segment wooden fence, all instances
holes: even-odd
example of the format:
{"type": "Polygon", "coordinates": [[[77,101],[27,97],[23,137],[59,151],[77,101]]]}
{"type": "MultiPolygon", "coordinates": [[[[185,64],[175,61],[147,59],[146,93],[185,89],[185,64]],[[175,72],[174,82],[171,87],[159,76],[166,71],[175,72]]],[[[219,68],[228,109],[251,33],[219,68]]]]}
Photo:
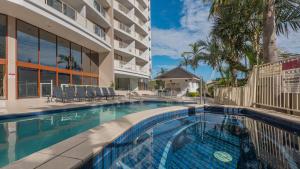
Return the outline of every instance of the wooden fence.
{"type": "Polygon", "coordinates": [[[222,87],[216,88],[214,93],[215,97],[215,102],[222,104],[234,105],[250,107],[259,107],[283,111],[290,113],[294,113],[300,115],[300,58],[292,58],[269,64],[261,65],[254,68],[250,76],[246,85],[242,87],[222,87]]]}

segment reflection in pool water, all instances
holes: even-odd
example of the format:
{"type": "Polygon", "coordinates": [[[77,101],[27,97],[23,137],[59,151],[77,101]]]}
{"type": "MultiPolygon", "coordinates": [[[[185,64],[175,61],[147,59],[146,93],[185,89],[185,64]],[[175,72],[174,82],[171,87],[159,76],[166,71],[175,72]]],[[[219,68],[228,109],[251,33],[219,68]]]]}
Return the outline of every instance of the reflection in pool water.
{"type": "Polygon", "coordinates": [[[113,169],[127,169],[132,168],[136,169],[147,168],[157,168],[162,169],[166,168],[187,169],[252,169],[296,169],[300,167],[300,163],[299,144],[300,138],[296,135],[287,131],[247,117],[205,113],[198,115],[172,120],[156,126],[140,135],[139,137],[132,140],[127,140],[126,144],[118,145],[112,151],[118,152],[118,157],[110,167],[113,169]]]}
{"type": "Polygon", "coordinates": [[[47,147],[94,127],[105,122],[116,119],[128,114],[145,110],[174,105],[178,105],[180,103],[152,102],[143,102],[145,103],[122,104],[90,108],[86,109],[65,111],[55,114],[31,117],[29,118],[18,119],[7,121],[0,121],[0,167],[4,166],[10,163],[26,156],[47,147]]]}

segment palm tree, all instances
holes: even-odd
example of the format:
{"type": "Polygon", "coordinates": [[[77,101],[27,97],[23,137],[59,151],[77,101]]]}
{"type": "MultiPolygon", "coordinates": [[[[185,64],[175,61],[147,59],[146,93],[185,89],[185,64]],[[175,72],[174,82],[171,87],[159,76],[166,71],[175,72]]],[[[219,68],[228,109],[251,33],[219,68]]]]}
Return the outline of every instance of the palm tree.
{"type": "MultiPolygon", "coordinates": [[[[246,10],[250,15],[248,22],[244,22],[246,23],[253,23],[252,20],[259,24],[253,26],[256,26],[250,29],[254,30],[262,31],[263,52],[264,62],[272,62],[278,59],[277,53],[276,38],[276,34],[283,34],[287,35],[290,29],[297,32],[300,28],[300,0],[245,0],[241,1],[233,0],[212,0],[212,4],[210,13],[210,17],[214,17],[220,14],[220,11],[230,9],[230,7],[234,7],[236,10],[240,7],[247,7],[248,10],[246,10]]],[[[259,39],[257,35],[252,41],[260,42],[260,37],[259,39]]],[[[254,48],[259,55],[259,49],[257,46],[254,48]]],[[[245,14],[242,10],[240,14],[245,14]]],[[[242,27],[250,26],[247,24],[242,27]]],[[[234,17],[238,17],[241,15],[236,15],[234,17]]],[[[229,22],[229,24],[233,22],[229,22]]]]}
{"type": "Polygon", "coordinates": [[[165,68],[161,67],[159,73],[158,71],[158,75],[161,75],[167,72],[168,70],[165,68]]]}
{"type": "Polygon", "coordinates": [[[179,66],[185,66],[186,69],[186,71],[189,65],[190,60],[190,56],[188,55],[182,54],[181,56],[183,60],[180,62],[179,66]]]}
{"type": "Polygon", "coordinates": [[[203,54],[202,51],[204,48],[203,44],[201,44],[201,41],[200,41],[193,43],[189,45],[189,46],[191,50],[187,52],[183,52],[181,56],[185,59],[183,61],[187,69],[187,65],[190,65],[194,72],[195,72],[198,67],[199,67],[199,63],[200,59],[203,54]]]}

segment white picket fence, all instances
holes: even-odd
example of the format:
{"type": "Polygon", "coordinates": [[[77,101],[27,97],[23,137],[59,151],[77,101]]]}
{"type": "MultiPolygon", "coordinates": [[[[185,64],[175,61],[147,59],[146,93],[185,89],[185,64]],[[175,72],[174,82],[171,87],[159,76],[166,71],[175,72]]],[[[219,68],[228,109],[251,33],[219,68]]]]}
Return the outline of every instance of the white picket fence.
{"type": "Polygon", "coordinates": [[[250,107],[259,107],[277,110],[300,115],[300,58],[294,58],[282,60],[276,63],[266,64],[254,67],[246,85],[241,87],[222,87],[216,88],[214,93],[215,97],[215,102],[222,104],[234,105],[250,107]]]}

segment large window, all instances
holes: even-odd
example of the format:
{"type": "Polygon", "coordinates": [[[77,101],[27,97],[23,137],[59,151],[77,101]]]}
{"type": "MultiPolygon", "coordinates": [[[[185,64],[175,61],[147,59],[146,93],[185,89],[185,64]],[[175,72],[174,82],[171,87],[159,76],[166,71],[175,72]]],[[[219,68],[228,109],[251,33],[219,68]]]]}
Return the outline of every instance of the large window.
{"type": "Polygon", "coordinates": [[[64,69],[69,69],[70,67],[70,42],[64,39],[60,38],[58,38],[57,47],[58,45],[57,53],[58,51],[57,61],[58,67],[64,69]]]}
{"type": "Polygon", "coordinates": [[[6,79],[5,71],[6,73],[5,69],[5,65],[0,65],[0,98],[2,98],[6,96],[5,92],[6,92],[6,80],[5,77],[6,79]]]}
{"type": "Polygon", "coordinates": [[[19,97],[33,97],[38,96],[38,70],[25,68],[20,68],[19,66],[18,71],[18,89],[19,97]]]}
{"type": "Polygon", "coordinates": [[[59,73],[58,76],[58,83],[59,85],[64,84],[70,84],[70,75],[68,74],[59,73]]]}
{"type": "Polygon", "coordinates": [[[81,76],[77,75],[72,75],[72,84],[79,85],[81,85],[81,76]]]}
{"type": "Polygon", "coordinates": [[[38,28],[24,22],[18,20],[17,23],[17,40],[18,56],[18,60],[20,61],[38,64],[38,28]]]}
{"type": "Polygon", "coordinates": [[[52,34],[42,30],[40,32],[40,64],[43,65],[56,67],[56,36],[52,34]]]}
{"type": "Polygon", "coordinates": [[[83,78],[82,84],[85,85],[91,85],[91,78],[89,77],[83,77],[82,80],[83,78]]]}
{"type": "Polygon", "coordinates": [[[92,52],[91,55],[91,72],[97,74],[99,74],[99,54],[95,52],[92,52]]]}
{"type": "MultiPolygon", "coordinates": [[[[90,50],[67,40],[59,37],[51,33],[33,26],[22,21],[17,20],[17,57],[19,62],[17,62],[17,73],[18,81],[17,85],[19,98],[26,97],[43,96],[47,96],[51,94],[51,80],[53,85],[70,84],[81,85],[79,84],[92,85],[98,85],[99,73],[99,53],[90,50]]],[[[6,18],[0,15],[0,98],[6,94],[5,91],[7,81],[5,76],[6,70],[5,60],[6,46],[6,18]]],[[[55,7],[55,8],[60,6],[60,0],[48,0],[47,3],[55,7]]]]}
{"type": "Polygon", "coordinates": [[[41,86],[40,84],[41,90],[41,95],[43,96],[47,96],[51,95],[51,85],[54,86],[56,85],[56,72],[42,70],[40,73],[40,80],[41,86]],[[51,83],[52,81],[52,85],[51,83]]]}
{"type": "Polygon", "coordinates": [[[91,66],[90,53],[91,51],[89,49],[83,48],[82,53],[82,70],[85,72],[90,72],[91,70],[91,66]]]}
{"type": "Polygon", "coordinates": [[[82,70],[81,65],[81,46],[77,45],[73,43],[71,45],[71,59],[72,69],[75,70],[80,71],[82,70]]]}
{"type": "MultiPolygon", "coordinates": [[[[7,26],[7,18],[5,15],[1,15],[0,13],[0,58],[2,61],[6,61],[3,59],[6,59],[6,44],[7,26]]],[[[6,75],[6,62],[2,62],[0,65],[0,98],[4,98],[6,95],[6,87],[7,82],[6,75]]]]}
{"type": "Polygon", "coordinates": [[[51,83],[52,80],[52,84],[55,85],[56,85],[56,72],[49,71],[43,70],[40,72],[40,79],[41,77],[40,82],[43,83],[51,83]]]}
{"type": "Polygon", "coordinates": [[[6,57],[6,39],[7,29],[6,20],[6,16],[0,14],[0,58],[2,59],[6,57]]]}
{"type": "Polygon", "coordinates": [[[96,78],[92,77],[91,80],[91,85],[96,86],[98,86],[98,78],[96,78]]]}

